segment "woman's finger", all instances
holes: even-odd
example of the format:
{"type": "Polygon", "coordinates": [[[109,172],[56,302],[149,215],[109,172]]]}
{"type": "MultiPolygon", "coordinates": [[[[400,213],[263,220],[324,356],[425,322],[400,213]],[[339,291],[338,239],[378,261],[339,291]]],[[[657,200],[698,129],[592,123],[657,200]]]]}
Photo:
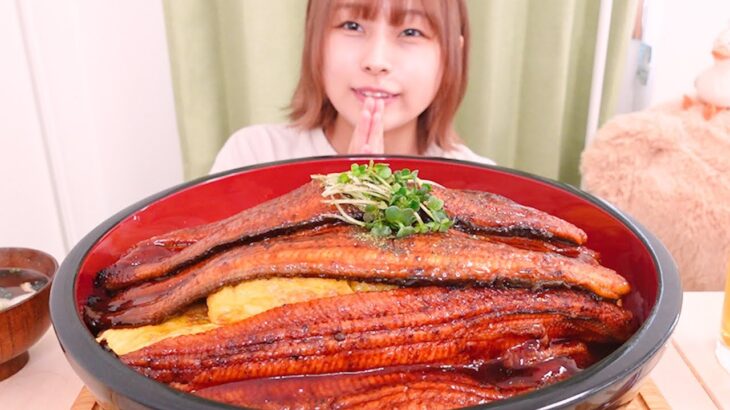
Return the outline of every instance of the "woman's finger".
{"type": "Polygon", "coordinates": [[[372,117],[372,123],[370,133],[368,137],[367,144],[372,151],[370,152],[378,154],[384,153],[384,127],[383,123],[384,111],[384,101],[381,99],[376,99],[374,110],[372,117]]]}
{"type": "Polygon", "coordinates": [[[360,116],[353,133],[348,149],[348,154],[354,154],[363,153],[363,148],[367,143],[369,133],[370,135],[372,124],[372,114],[375,104],[374,99],[370,97],[367,97],[364,102],[360,116]]]}

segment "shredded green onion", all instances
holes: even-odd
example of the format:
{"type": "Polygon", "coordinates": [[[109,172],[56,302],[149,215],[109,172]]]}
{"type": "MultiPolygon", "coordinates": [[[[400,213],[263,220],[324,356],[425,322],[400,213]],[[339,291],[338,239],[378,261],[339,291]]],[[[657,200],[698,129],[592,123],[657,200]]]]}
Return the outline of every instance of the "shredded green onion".
{"type": "Polygon", "coordinates": [[[454,224],[443,209],[443,201],[431,193],[433,182],[419,179],[417,170],[404,169],[392,171],[388,164],[371,162],[367,165],[352,164],[351,169],[346,172],[323,175],[312,175],[312,179],[320,181],[324,184],[323,194],[324,202],[335,206],[339,213],[333,216],[346,222],[366,228],[375,236],[380,237],[394,236],[399,238],[418,233],[445,232],[454,224]],[[347,212],[346,207],[353,207],[359,210],[362,215],[361,220],[347,212]]]}

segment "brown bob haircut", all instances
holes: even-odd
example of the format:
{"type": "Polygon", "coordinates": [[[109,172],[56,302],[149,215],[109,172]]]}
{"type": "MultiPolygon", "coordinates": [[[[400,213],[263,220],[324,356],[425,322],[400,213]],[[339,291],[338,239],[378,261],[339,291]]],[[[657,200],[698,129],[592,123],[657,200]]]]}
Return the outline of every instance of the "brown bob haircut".
{"type": "MultiPolygon", "coordinates": [[[[391,4],[389,19],[391,24],[398,25],[404,21],[406,9],[411,2],[419,2],[423,6],[427,19],[435,31],[441,48],[443,71],[441,82],[433,102],[417,119],[417,139],[419,153],[423,154],[428,147],[435,143],[444,149],[450,149],[459,139],[453,128],[453,121],[459,105],[465,94],[468,70],[468,53],[470,42],[469,25],[465,0],[389,0],[391,4]],[[463,36],[463,48],[460,40],[463,36]]],[[[293,95],[290,107],[290,119],[296,127],[307,129],[321,127],[327,130],[334,122],[338,114],[325,93],[322,72],[324,53],[323,46],[332,16],[338,3],[343,1],[352,2],[362,5],[359,9],[360,18],[374,19],[382,8],[382,3],[387,0],[309,0],[307,9],[304,44],[299,82],[293,95]]]]}

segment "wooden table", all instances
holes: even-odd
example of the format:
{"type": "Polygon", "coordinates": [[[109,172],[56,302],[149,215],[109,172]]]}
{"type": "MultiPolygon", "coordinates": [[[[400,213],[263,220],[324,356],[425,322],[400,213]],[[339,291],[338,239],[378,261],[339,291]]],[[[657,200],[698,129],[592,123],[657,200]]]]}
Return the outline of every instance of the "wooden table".
{"type": "MultiPolygon", "coordinates": [[[[658,391],[672,408],[681,410],[722,409],[730,410],[730,375],[715,360],[714,351],[718,334],[723,296],[722,292],[685,292],[682,315],[677,328],[661,359],[650,376],[658,391]]],[[[0,383],[0,408],[10,410],[34,410],[70,409],[82,388],[83,384],[67,363],[52,331],[49,331],[38,344],[30,350],[31,359],[28,365],[16,375],[0,383]]]]}
{"type": "Polygon", "coordinates": [[[719,337],[723,292],[685,292],[682,311],[679,323],[660,361],[651,374],[652,379],[673,409],[730,409],[730,373],[720,366],[715,357],[716,342],[719,337]]]}

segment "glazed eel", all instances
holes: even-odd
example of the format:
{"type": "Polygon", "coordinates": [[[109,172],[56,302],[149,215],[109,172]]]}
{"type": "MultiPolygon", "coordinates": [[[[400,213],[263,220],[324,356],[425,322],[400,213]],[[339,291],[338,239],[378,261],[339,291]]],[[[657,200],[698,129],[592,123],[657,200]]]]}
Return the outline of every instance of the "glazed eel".
{"type": "Polygon", "coordinates": [[[360,371],[398,365],[461,365],[499,358],[515,346],[530,340],[538,340],[545,344],[566,339],[588,343],[622,343],[632,334],[631,313],[613,303],[596,299],[585,292],[562,289],[552,289],[534,292],[526,289],[420,287],[378,292],[348,294],[278,307],[234,324],[203,333],[167,339],[121,357],[121,361],[144,375],[182,390],[191,391],[214,385],[263,377],[360,371]]]}
{"type": "MultiPolygon", "coordinates": [[[[233,247],[338,221],[333,215],[337,211],[330,205],[323,203],[321,183],[312,181],[295,190],[246,210],[226,219],[197,227],[181,229],[140,242],[132,248],[115,263],[99,272],[96,279],[97,286],[110,290],[117,290],[174,273],[186,267],[233,247]]],[[[489,235],[495,238],[502,238],[516,246],[536,247],[588,260],[598,258],[595,253],[582,246],[586,240],[586,234],[570,223],[541,211],[521,205],[501,196],[491,193],[434,187],[434,194],[443,199],[446,212],[455,220],[455,229],[489,235]]]]}
{"type": "Polygon", "coordinates": [[[454,367],[424,366],[403,366],[358,373],[346,373],[311,376],[296,376],[261,379],[247,380],[201,389],[194,393],[199,396],[233,405],[264,410],[276,410],[284,408],[295,408],[304,410],[351,409],[413,408],[446,409],[466,407],[508,398],[568,378],[595,360],[588,347],[582,342],[559,342],[544,346],[528,342],[510,350],[504,357],[475,366],[454,367]],[[515,375],[514,379],[506,375],[515,375]]]}
{"type": "Polygon", "coordinates": [[[176,275],[122,290],[108,300],[87,307],[86,316],[92,327],[99,329],[118,326],[136,326],[161,322],[190,304],[223,287],[247,280],[275,277],[317,277],[399,284],[406,286],[436,284],[451,286],[507,286],[539,289],[546,287],[571,287],[587,290],[605,299],[619,299],[630,291],[628,282],[614,271],[595,263],[554,253],[519,249],[481,235],[471,235],[455,230],[437,234],[417,235],[396,239],[375,239],[355,225],[319,227],[289,235],[277,237],[234,248],[185,269],[176,275]]]}

